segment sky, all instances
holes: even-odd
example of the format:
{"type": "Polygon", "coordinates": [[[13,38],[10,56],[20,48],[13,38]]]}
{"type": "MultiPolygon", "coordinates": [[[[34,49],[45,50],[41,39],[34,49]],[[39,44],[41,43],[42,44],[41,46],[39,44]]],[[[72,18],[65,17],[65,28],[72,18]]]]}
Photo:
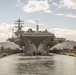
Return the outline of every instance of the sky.
{"type": "Polygon", "coordinates": [[[35,30],[37,24],[36,23],[37,20],[40,27],[40,30],[43,30],[48,29],[49,32],[54,33],[56,37],[63,37],[67,39],[65,40],[71,40],[76,41],[76,0],[0,0],[0,42],[2,42],[6,41],[6,39],[10,38],[12,35],[12,28],[15,26],[14,21],[19,19],[20,18],[22,20],[24,20],[24,27],[25,25],[24,29],[25,31],[29,28],[33,28],[35,30]]]}

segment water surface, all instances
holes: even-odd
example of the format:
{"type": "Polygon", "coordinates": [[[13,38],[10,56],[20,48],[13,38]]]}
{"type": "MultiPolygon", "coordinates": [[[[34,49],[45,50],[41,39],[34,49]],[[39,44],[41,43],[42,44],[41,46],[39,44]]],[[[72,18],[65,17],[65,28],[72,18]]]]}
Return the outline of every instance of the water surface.
{"type": "Polygon", "coordinates": [[[76,75],[76,57],[67,56],[63,55],[55,55],[55,54],[52,56],[23,56],[19,54],[15,54],[17,55],[13,55],[5,57],[0,59],[0,75],[76,75]]]}

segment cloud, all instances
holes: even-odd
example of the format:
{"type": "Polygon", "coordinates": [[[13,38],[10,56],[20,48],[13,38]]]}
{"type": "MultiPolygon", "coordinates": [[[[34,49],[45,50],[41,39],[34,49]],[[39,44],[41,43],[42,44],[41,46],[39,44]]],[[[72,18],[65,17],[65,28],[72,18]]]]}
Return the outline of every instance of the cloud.
{"type": "Polygon", "coordinates": [[[17,0],[18,3],[21,3],[21,0],[17,0]]]}
{"type": "Polygon", "coordinates": [[[25,21],[31,23],[35,24],[37,22],[32,19],[30,19],[25,21]]]}
{"type": "Polygon", "coordinates": [[[50,10],[45,10],[47,11],[43,11],[46,13],[54,13],[50,10]]]}
{"type": "Polygon", "coordinates": [[[14,25],[12,24],[11,24],[4,23],[0,24],[0,33],[4,33],[7,34],[11,29],[12,31],[12,29],[14,25]]]}
{"type": "Polygon", "coordinates": [[[43,11],[47,13],[52,13],[51,9],[50,11],[50,7],[48,1],[49,0],[38,0],[40,1],[36,0],[28,0],[28,3],[27,4],[23,6],[23,10],[26,12],[31,13],[29,12],[34,12],[43,11]]]}
{"type": "Polygon", "coordinates": [[[22,0],[17,0],[16,6],[21,6],[21,8],[24,4],[24,3],[20,1],[22,0]]]}
{"type": "Polygon", "coordinates": [[[12,34],[13,28],[15,32],[17,29],[13,26],[17,26],[16,25],[4,23],[1,23],[0,26],[0,42],[4,42],[5,41],[9,38],[10,38],[14,35],[14,31],[12,34]]]}
{"type": "Polygon", "coordinates": [[[65,7],[69,9],[76,9],[76,0],[60,0],[58,3],[54,2],[52,3],[53,5],[59,7],[57,8],[61,8],[65,7]]]}
{"type": "Polygon", "coordinates": [[[58,7],[58,4],[56,2],[52,2],[52,5],[58,7]]]}
{"type": "MultiPolygon", "coordinates": [[[[76,18],[76,15],[72,14],[67,14],[71,12],[69,11],[70,12],[66,12],[66,14],[62,13],[64,14],[60,13],[59,14],[52,12],[54,11],[52,11],[49,9],[53,7],[51,6],[57,6],[55,7],[61,8],[66,7],[70,9],[75,9],[76,5],[76,0],[61,0],[58,2],[56,2],[52,0],[28,0],[26,4],[22,2],[20,1],[22,0],[17,0],[19,6],[20,5],[22,7],[23,11],[28,13],[35,12],[39,12],[40,11],[51,14],[65,17],[76,18]]],[[[35,23],[33,20],[29,20],[31,21],[32,24],[32,22],[35,23]]],[[[73,12],[72,11],[72,13],[73,13],[73,12]]]]}
{"type": "MultiPolygon", "coordinates": [[[[26,22],[34,24],[37,24],[37,21],[36,21],[32,19],[28,19],[27,21],[26,19],[26,22]]],[[[42,23],[38,23],[39,26],[40,25],[45,25],[42,23]]]]}
{"type": "Polygon", "coordinates": [[[76,30],[65,29],[59,28],[52,28],[50,29],[49,30],[49,31],[54,33],[56,37],[62,37],[68,39],[66,40],[71,40],[76,41],[76,30]]]}
{"type": "Polygon", "coordinates": [[[68,14],[64,14],[58,13],[60,14],[55,14],[55,15],[67,17],[74,18],[76,18],[76,15],[68,14]]]}
{"type": "Polygon", "coordinates": [[[12,24],[11,24],[4,23],[0,24],[0,42],[2,42],[6,41],[7,38],[12,36],[12,29],[14,25],[12,24]]]}

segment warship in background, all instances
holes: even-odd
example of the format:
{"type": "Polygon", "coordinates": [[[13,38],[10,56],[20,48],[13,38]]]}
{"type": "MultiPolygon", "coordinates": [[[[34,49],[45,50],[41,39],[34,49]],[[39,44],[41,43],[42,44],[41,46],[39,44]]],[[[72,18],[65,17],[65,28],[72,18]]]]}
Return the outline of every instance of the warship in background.
{"type": "Polygon", "coordinates": [[[8,40],[15,43],[20,46],[25,54],[37,55],[37,54],[41,55],[48,54],[51,47],[58,43],[58,42],[62,42],[66,40],[63,38],[55,38],[54,34],[47,31],[47,28],[45,31],[41,31],[40,32],[38,23],[37,21],[36,31],[31,30],[33,29],[28,29],[27,31],[23,31],[22,28],[23,27],[22,24],[24,24],[24,21],[21,21],[19,18],[16,22],[15,20],[15,24],[19,25],[14,27],[18,28],[16,29],[18,30],[14,32],[15,34],[14,38],[13,35],[10,39],[9,37],[8,40]]]}

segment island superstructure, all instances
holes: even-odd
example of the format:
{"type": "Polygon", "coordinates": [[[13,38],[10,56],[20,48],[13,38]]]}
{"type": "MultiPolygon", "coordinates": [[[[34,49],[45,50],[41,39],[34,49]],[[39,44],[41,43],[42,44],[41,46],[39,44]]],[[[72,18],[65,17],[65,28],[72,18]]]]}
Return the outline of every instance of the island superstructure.
{"type": "Polygon", "coordinates": [[[29,54],[40,54],[38,53],[43,54],[47,54],[49,51],[50,47],[54,45],[55,43],[54,38],[55,40],[55,38],[54,34],[47,31],[47,29],[43,31],[41,31],[40,32],[38,23],[37,21],[36,31],[31,30],[33,29],[28,29],[27,31],[23,31],[22,28],[23,26],[22,25],[24,21],[21,21],[19,18],[16,22],[15,20],[15,24],[18,24],[18,26],[14,26],[17,28],[17,31],[13,32],[15,33],[15,37],[12,37],[8,39],[8,40],[17,44],[22,48],[24,53],[29,54]]]}

